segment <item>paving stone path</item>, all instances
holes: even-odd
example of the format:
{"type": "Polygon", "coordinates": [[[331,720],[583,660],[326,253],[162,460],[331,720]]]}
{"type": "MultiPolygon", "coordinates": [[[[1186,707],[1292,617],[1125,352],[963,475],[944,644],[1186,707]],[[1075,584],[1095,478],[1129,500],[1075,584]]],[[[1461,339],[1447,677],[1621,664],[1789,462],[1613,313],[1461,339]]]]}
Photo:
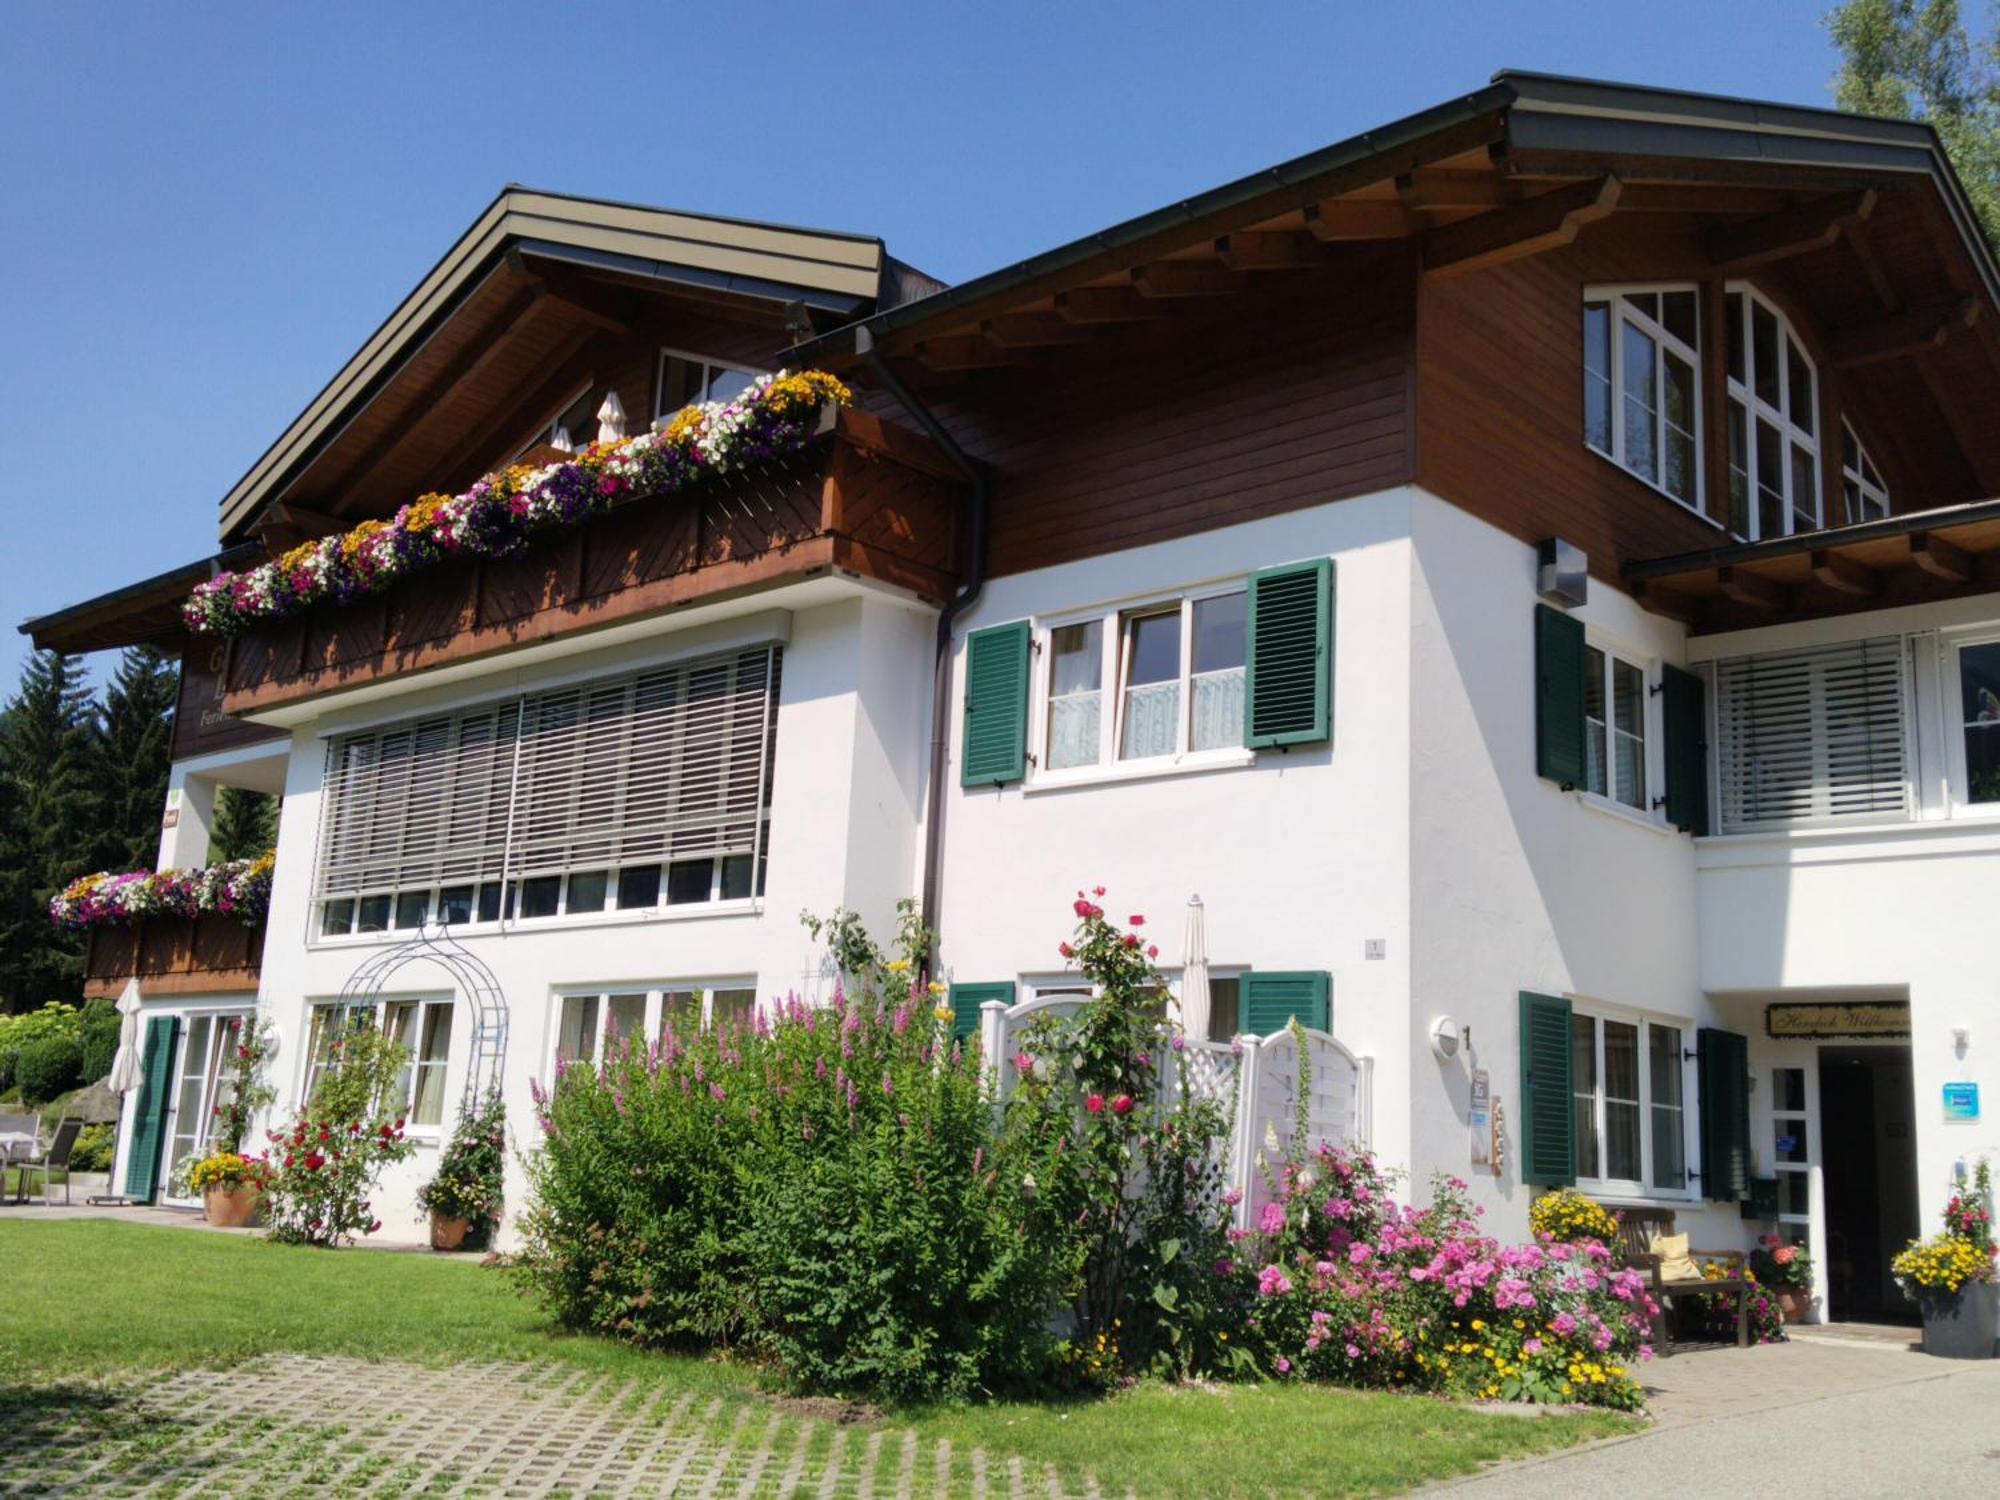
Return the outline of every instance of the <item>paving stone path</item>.
{"type": "Polygon", "coordinates": [[[688,1394],[587,1372],[513,1364],[431,1367],[287,1356],[263,1358],[230,1370],[188,1372],[139,1383],[0,1388],[0,1495],[427,1496],[796,1496],[822,1500],[932,1496],[1014,1500],[1029,1496],[1102,1498],[1090,1479],[1024,1466],[1020,1460],[880,1425],[848,1425],[757,1398],[688,1394]]]}

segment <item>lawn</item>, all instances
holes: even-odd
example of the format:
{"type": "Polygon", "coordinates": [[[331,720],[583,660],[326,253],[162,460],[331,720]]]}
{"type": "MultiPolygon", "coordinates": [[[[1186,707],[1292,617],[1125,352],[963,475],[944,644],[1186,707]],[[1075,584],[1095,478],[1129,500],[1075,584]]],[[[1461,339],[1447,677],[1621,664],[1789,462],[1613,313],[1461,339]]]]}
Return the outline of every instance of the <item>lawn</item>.
{"type": "MultiPolygon", "coordinates": [[[[281,1352],[446,1364],[461,1361],[527,1361],[738,1405],[764,1400],[755,1370],[715,1360],[649,1353],[553,1329],[502,1275],[465,1262],[414,1255],[298,1250],[244,1238],[103,1221],[44,1222],[0,1217],[0,1381],[0,1427],[52,1383],[198,1367],[229,1367],[258,1354],[281,1352]]],[[[1631,1429],[1627,1420],[1607,1414],[1525,1417],[1466,1409],[1431,1400],[1272,1384],[1200,1390],[1147,1383],[1109,1399],[1074,1402],[1010,1402],[887,1413],[881,1422],[920,1437],[1094,1475],[1107,1492],[1146,1496],[1327,1495],[1387,1493],[1465,1472],[1485,1461],[1526,1456],[1631,1429]]]]}

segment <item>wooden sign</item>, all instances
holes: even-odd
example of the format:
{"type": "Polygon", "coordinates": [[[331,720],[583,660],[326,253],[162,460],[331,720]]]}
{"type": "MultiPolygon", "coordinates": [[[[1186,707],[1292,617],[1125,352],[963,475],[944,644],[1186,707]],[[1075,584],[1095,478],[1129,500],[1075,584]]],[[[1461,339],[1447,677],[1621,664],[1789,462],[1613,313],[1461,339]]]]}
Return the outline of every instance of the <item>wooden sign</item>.
{"type": "Polygon", "coordinates": [[[1905,1001],[1824,1003],[1806,1002],[1779,1002],[1765,1006],[1766,1034],[1777,1039],[1883,1038],[1908,1039],[1911,1033],[1909,1002],[1905,1001]]]}

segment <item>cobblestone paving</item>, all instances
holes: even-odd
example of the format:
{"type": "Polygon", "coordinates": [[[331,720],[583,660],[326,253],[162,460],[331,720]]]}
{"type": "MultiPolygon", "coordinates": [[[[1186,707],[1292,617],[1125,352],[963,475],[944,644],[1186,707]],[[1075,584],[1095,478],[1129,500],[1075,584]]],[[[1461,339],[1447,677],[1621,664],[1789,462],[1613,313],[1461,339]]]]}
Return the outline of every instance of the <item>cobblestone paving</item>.
{"type": "Polygon", "coordinates": [[[1099,1497],[1088,1478],[1024,1467],[1020,1460],[884,1426],[843,1424],[763,1400],[664,1391],[587,1372],[506,1364],[441,1368],[272,1356],[226,1371],[197,1371],[124,1385],[69,1385],[0,1389],[0,1495],[427,1496],[791,1496],[849,1500],[865,1497],[1099,1497]]]}

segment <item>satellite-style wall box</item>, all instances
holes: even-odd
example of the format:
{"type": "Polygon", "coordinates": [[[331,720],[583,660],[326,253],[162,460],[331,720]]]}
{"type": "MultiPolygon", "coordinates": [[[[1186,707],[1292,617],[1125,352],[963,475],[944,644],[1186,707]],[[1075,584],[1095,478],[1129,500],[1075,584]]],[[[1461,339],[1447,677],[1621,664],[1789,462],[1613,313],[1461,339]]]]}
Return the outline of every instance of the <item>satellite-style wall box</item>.
{"type": "Polygon", "coordinates": [[[1580,607],[1587,602],[1588,586],[1587,555],[1582,549],[1560,538],[1550,538],[1538,545],[1537,592],[1545,601],[1567,608],[1580,607]]]}

